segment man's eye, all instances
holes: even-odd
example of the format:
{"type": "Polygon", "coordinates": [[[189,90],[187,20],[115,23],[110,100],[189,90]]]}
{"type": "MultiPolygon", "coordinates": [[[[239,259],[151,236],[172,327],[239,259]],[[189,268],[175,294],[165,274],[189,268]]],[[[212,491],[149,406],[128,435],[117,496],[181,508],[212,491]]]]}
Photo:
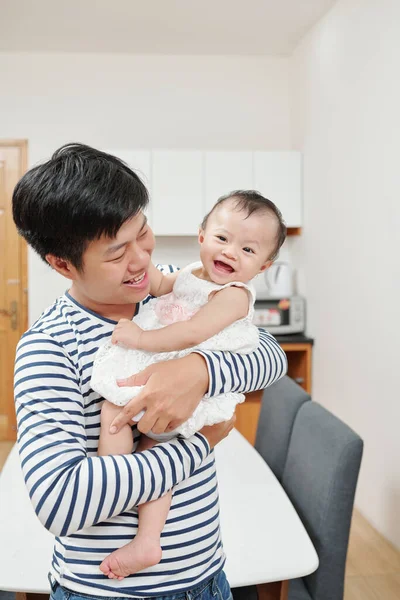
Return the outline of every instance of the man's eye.
{"type": "Polygon", "coordinates": [[[123,258],[125,254],[124,252],[123,254],[111,260],[113,261],[110,262],[117,262],[123,258]]]}
{"type": "Polygon", "coordinates": [[[148,234],[149,230],[148,228],[143,231],[141,233],[139,237],[142,238],[146,236],[148,234]]]}
{"type": "Polygon", "coordinates": [[[226,237],[221,235],[217,235],[216,237],[221,241],[225,241],[224,242],[226,241],[226,237]]]}
{"type": "Polygon", "coordinates": [[[254,252],[251,248],[247,247],[245,247],[243,248],[244,252],[249,253],[255,254],[254,253],[254,252]]]}

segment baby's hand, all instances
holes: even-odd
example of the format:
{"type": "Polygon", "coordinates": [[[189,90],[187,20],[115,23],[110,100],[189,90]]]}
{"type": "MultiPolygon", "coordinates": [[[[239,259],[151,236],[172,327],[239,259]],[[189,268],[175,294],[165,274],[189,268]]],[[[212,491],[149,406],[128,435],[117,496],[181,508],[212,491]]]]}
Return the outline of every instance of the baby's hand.
{"type": "Polygon", "coordinates": [[[127,319],[121,319],[116,326],[113,332],[111,340],[113,344],[117,344],[121,343],[129,348],[138,349],[140,348],[139,342],[143,331],[140,327],[133,322],[127,319]]]}

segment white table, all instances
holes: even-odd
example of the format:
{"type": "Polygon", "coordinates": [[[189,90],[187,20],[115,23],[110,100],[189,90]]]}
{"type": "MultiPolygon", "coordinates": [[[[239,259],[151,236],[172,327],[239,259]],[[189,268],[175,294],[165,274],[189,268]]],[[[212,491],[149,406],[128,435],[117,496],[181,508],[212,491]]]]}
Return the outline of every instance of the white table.
{"type": "Polygon", "coordinates": [[[232,588],[274,581],[287,580],[307,575],[316,570],[318,566],[318,557],[305,529],[286,494],[269,467],[262,458],[240,433],[235,430],[215,448],[220,498],[222,538],[227,557],[225,572],[232,588]]]}
{"type": "MultiPolygon", "coordinates": [[[[267,465],[250,444],[235,430],[216,447],[216,454],[220,499],[222,536],[227,559],[225,571],[232,587],[287,580],[309,574],[318,567],[318,556],[298,516],[282,488],[267,465]]],[[[14,446],[0,475],[0,590],[45,594],[50,593],[47,575],[52,555],[53,537],[41,524],[35,514],[24,485],[16,446],[14,446]]]]}

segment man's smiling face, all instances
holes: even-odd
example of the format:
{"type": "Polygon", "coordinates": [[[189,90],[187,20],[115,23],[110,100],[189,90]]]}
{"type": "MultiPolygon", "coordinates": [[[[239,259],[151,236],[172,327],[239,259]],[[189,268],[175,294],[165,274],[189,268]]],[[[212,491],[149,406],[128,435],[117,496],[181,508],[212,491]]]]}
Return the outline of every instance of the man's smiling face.
{"type": "Polygon", "coordinates": [[[150,288],[148,269],[155,244],[154,236],[142,211],[124,223],[119,230],[115,238],[110,238],[103,235],[97,240],[90,242],[83,256],[83,271],[73,270],[71,294],[78,302],[100,314],[107,312],[107,306],[132,305],[142,300],[148,295],[150,288]]]}

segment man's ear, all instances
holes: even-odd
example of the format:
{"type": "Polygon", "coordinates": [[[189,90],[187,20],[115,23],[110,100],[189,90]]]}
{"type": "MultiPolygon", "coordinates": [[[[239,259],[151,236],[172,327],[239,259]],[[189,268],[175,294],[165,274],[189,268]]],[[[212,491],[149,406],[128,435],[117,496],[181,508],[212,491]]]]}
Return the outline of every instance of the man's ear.
{"type": "Polygon", "coordinates": [[[51,254],[47,254],[45,258],[49,265],[56,271],[63,276],[73,281],[76,278],[77,270],[68,260],[57,257],[51,254]]]}
{"type": "Polygon", "coordinates": [[[202,244],[204,241],[204,231],[201,227],[199,230],[198,236],[198,240],[199,244],[202,244]]]}
{"type": "Polygon", "coordinates": [[[272,260],[268,260],[267,262],[263,264],[260,270],[260,273],[263,272],[269,268],[273,263],[273,261],[272,260]]]}

